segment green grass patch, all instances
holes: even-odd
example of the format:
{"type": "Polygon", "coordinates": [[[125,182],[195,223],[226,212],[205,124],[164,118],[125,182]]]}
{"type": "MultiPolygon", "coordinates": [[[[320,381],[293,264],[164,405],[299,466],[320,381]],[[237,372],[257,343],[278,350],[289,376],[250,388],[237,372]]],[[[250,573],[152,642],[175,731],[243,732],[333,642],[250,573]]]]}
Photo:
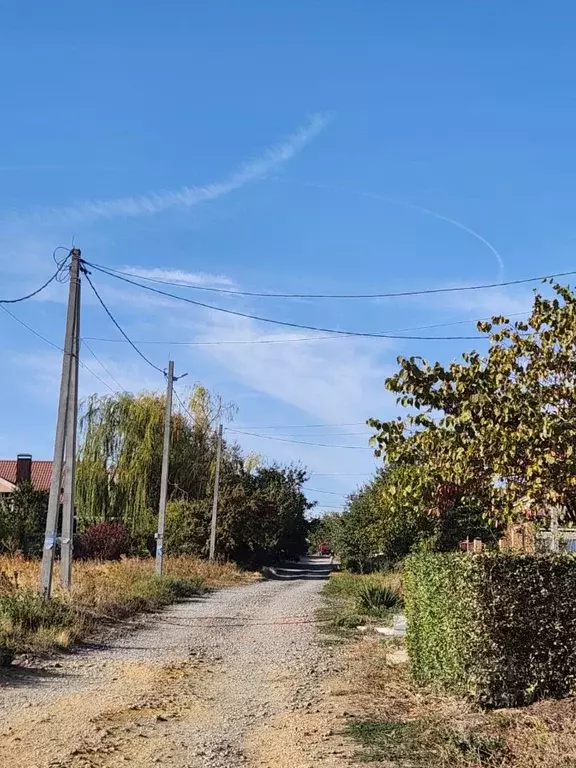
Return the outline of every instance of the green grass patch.
{"type": "Polygon", "coordinates": [[[351,637],[357,627],[378,619],[383,620],[390,619],[393,613],[403,610],[403,603],[400,574],[396,572],[381,572],[369,574],[353,574],[345,571],[333,574],[323,588],[324,604],[317,616],[322,622],[325,635],[333,641],[342,641],[351,637]]]}
{"type": "Polygon", "coordinates": [[[11,595],[0,597],[0,665],[10,664],[14,655],[19,652],[57,647],[65,648],[76,638],[81,621],[75,611],[59,600],[44,601],[34,592],[26,590],[11,595]]]}
{"type": "Polygon", "coordinates": [[[390,588],[391,587],[368,581],[359,586],[356,599],[356,605],[358,612],[365,615],[377,617],[388,616],[392,609],[398,608],[400,601],[399,595],[390,588]]]}
{"type": "Polygon", "coordinates": [[[501,765],[506,751],[502,740],[488,735],[474,732],[464,733],[453,731],[433,722],[417,720],[401,722],[366,719],[353,721],[346,726],[345,733],[362,748],[355,755],[356,762],[363,763],[383,762],[396,763],[404,768],[428,768],[432,765],[444,768],[495,768],[501,765]]]}

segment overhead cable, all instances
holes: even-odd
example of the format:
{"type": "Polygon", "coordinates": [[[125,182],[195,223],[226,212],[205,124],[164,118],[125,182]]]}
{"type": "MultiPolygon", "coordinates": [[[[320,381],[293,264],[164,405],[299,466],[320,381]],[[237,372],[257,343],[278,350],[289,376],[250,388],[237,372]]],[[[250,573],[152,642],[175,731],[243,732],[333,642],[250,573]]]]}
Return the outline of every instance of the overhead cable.
{"type": "Polygon", "coordinates": [[[115,268],[92,264],[91,266],[121,275],[131,274],[135,277],[149,282],[220,294],[262,298],[311,299],[370,299],[393,298],[426,295],[479,290],[510,286],[542,281],[547,279],[570,276],[576,274],[576,270],[501,282],[429,289],[395,292],[364,294],[309,294],[245,291],[198,285],[124,272],[115,268]]]}
{"type": "Polygon", "coordinates": [[[372,451],[372,448],[364,446],[352,446],[328,444],[294,440],[270,435],[265,435],[228,428],[228,431],[237,434],[256,437],[271,440],[295,444],[321,447],[360,450],[367,450],[372,451]]]}
{"type": "Polygon", "coordinates": [[[85,277],[99,302],[110,319],[118,330],[129,344],[142,359],[155,370],[165,376],[165,371],[157,366],[148,358],[141,351],[125,332],[115,318],[99,294],[86,270],[84,270],[85,277]]]}
{"type": "Polygon", "coordinates": [[[34,291],[18,298],[12,299],[0,299],[0,304],[14,304],[22,302],[32,298],[40,293],[59,277],[63,270],[68,259],[68,255],[65,259],[58,263],[58,267],[56,271],[47,281],[34,291]]]}
{"type": "Polygon", "coordinates": [[[148,286],[117,274],[113,274],[105,269],[89,264],[93,268],[111,277],[136,286],[148,291],[196,306],[230,315],[281,326],[334,334],[350,337],[399,339],[424,340],[471,340],[478,341],[484,338],[478,335],[470,336],[434,336],[400,335],[396,334],[348,331],[308,325],[286,321],[283,321],[211,305],[148,286]]]}
{"type": "Polygon", "coordinates": [[[348,494],[336,492],[325,490],[318,489],[307,487],[305,490],[310,492],[326,494],[339,496],[346,497],[348,496],[348,494]]]}
{"type": "MultiPolygon", "coordinates": [[[[64,353],[64,349],[44,336],[23,321],[4,306],[0,305],[0,309],[9,315],[23,327],[35,336],[60,352],[64,353]]],[[[79,365],[89,373],[113,393],[116,394],[115,390],[85,363],[79,359],[79,365]]]]}
{"type": "Polygon", "coordinates": [[[125,391],[125,388],[111,372],[97,355],[88,343],[83,337],[81,342],[94,358],[96,361],[107,374],[116,384],[120,391],[125,391]]]}

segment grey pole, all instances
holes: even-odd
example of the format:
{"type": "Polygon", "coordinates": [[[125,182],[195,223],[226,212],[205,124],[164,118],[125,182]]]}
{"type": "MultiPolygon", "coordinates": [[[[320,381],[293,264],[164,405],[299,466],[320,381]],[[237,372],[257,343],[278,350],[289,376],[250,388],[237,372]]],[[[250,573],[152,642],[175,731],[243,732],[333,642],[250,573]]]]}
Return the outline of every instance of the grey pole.
{"type": "Polygon", "coordinates": [[[165,517],[167,494],[169,459],[170,436],[174,371],[174,365],[173,361],[169,361],[167,378],[168,378],[166,398],[166,405],[164,431],[164,437],[159,508],[158,525],[158,531],[156,535],[156,560],[155,567],[157,575],[162,575],[163,571],[164,547],[165,517]]]}
{"type": "Polygon", "coordinates": [[[76,317],[76,304],[78,296],[77,285],[79,278],[79,265],[81,253],[79,249],[74,248],[71,252],[70,278],[66,328],[56,430],[50,490],[40,575],[40,594],[46,600],[50,598],[51,591],[54,554],[56,542],[61,488],[62,472],[66,434],[66,425],[72,363],[74,328],[76,317]]]}
{"type": "Polygon", "coordinates": [[[70,590],[72,583],[73,532],[75,505],[75,483],[77,428],[78,396],[78,376],[80,345],[80,308],[81,286],[79,278],[77,284],[76,311],[70,381],[70,395],[68,399],[65,457],[64,486],[62,517],[61,543],[60,582],[64,589],[70,590]]]}
{"type": "Polygon", "coordinates": [[[210,539],[209,558],[210,561],[214,561],[215,557],[216,541],[216,530],[218,506],[219,486],[220,470],[223,428],[222,424],[219,424],[216,460],[212,514],[210,539]]]}

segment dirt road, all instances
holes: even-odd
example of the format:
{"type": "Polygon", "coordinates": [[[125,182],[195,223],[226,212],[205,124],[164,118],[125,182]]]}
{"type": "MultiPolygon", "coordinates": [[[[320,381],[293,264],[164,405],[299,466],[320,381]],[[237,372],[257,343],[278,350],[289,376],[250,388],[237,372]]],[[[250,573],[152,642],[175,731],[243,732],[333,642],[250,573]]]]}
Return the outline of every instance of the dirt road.
{"type": "Polygon", "coordinates": [[[146,619],[146,624],[96,648],[90,648],[31,669],[14,668],[0,674],[0,765],[7,768],[97,768],[164,765],[176,768],[227,767],[309,768],[320,763],[328,768],[345,765],[348,748],[337,734],[340,712],[326,690],[334,662],[320,640],[314,618],[325,573],[284,573],[284,578],[221,591],[210,596],[177,605],[157,616],[146,619]]]}

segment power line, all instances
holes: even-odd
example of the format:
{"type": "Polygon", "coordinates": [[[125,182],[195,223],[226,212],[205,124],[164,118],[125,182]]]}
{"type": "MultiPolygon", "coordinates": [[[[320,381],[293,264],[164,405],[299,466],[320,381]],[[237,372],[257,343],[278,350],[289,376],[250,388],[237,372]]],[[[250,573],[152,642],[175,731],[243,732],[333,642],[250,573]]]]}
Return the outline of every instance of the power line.
{"type": "Polygon", "coordinates": [[[195,420],[193,415],[182,400],[179,395],[175,387],[173,390],[174,395],[181,407],[185,412],[192,420],[193,421],[195,420]]]}
{"type": "MultiPolygon", "coordinates": [[[[134,343],[143,344],[189,346],[209,346],[263,344],[285,344],[303,342],[332,341],[338,341],[345,337],[325,335],[315,335],[317,336],[276,339],[252,339],[205,341],[148,340],[138,340],[134,343]]],[[[471,318],[464,320],[454,321],[400,329],[389,332],[391,333],[402,333],[410,331],[440,328],[471,323],[475,323],[492,320],[492,316],[481,318],[471,318]]],[[[89,340],[112,343],[126,343],[124,339],[97,337],[85,337],[89,340]]],[[[523,316],[530,314],[529,310],[516,313],[505,313],[507,318],[523,316]]],[[[477,337],[479,341],[484,341],[485,337],[477,337]]]]}
{"type": "MultiPolygon", "coordinates": [[[[140,279],[155,283],[227,295],[264,298],[306,299],[365,299],[392,298],[458,292],[478,290],[524,284],[532,282],[537,282],[552,278],[564,277],[576,274],[576,270],[520,279],[486,284],[480,284],[458,287],[451,287],[410,291],[368,294],[304,294],[244,291],[197,285],[140,275],[133,275],[140,279]]],[[[101,265],[91,264],[94,268],[124,276],[126,273],[111,267],[105,267],[101,265]]]]}
{"type": "Polygon", "coordinates": [[[354,423],[326,424],[327,423],[319,424],[273,425],[266,426],[262,425],[244,426],[239,426],[240,430],[265,429],[284,429],[307,428],[319,428],[342,427],[365,426],[367,422],[356,422],[354,423]]]}
{"type": "MultiPolygon", "coordinates": [[[[35,336],[60,352],[63,352],[63,348],[53,342],[28,325],[4,306],[0,305],[0,309],[9,315],[18,323],[35,336]]],[[[115,390],[96,373],[85,363],[81,360],[79,360],[79,365],[88,372],[102,384],[109,389],[112,393],[116,394],[115,390]]]]}
{"type": "Polygon", "coordinates": [[[0,299],[0,304],[14,304],[22,302],[32,298],[40,293],[54,281],[57,279],[63,270],[68,259],[67,257],[59,263],[56,272],[42,285],[37,289],[27,295],[14,299],[0,299]]]}
{"type": "MultiPolygon", "coordinates": [[[[243,344],[277,344],[326,340],[338,340],[338,337],[330,336],[314,336],[312,337],[304,337],[289,339],[265,339],[243,340],[221,340],[208,342],[196,341],[151,340],[139,340],[134,343],[140,344],[144,344],[192,346],[213,346],[243,344]]],[[[86,337],[92,341],[97,341],[115,343],[124,343],[125,339],[117,339],[97,337],[86,337]]]]}
{"type": "Polygon", "coordinates": [[[326,494],[339,496],[347,498],[348,494],[336,492],[325,490],[317,489],[308,487],[305,490],[310,492],[326,494]]]}
{"type": "Polygon", "coordinates": [[[300,441],[278,437],[270,435],[263,435],[229,428],[228,431],[237,434],[239,434],[288,443],[321,447],[338,448],[343,449],[366,450],[372,451],[371,448],[364,446],[350,446],[316,443],[312,442],[300,441]]]}
{"type": "Polygon", "coordinates": [[[148,358],[147,358],[125,332],[116,320],[108,308],[95,287],[87,271],[83,270],[86,278],[90,286],[104,310],[115,326],[125,339],[141,358],[154,369],[163,375],[165,375],[165,371],[157,366],[148,358]]]}
{"type": "Polygon", "coordinates": [[[311,472],[310,475],[316,477],[359,477],[372,476],[373,473],[321,473],[311,472]]]}
{"type": "Polygon", "coordinates": [[[116,384],[119,388],[120,391],[125,391],[126,389],[110,371],[96,354],[91,347],[83,337],[81,342],[94,358],[96,361],[108,375],[116,384]]]}
{"type": "MultiPolygon", "coordinates": [[[[362,432],[351,432],[324,432],[320,433],[316,432],[312,434],[314,438],[320,437],[324,437],[359,436],[368,438],[372,436],[373,433],[364,431],[362,432]]],[[[312,435],[306,433],[279,433],[274,436],[285,438],[294,437],[308,437],[312,435]]]]}
{"type": "Polygon", "coordinates": [[[111,277],[136,286],[148,291],[196,306],[231,315],[266,323],[288,327],[314,331],[322,333],[330,333],[350,337],[425,340],[483,340],[483,336],[429,336],[401,335],[386,333],[379,333],[348,331],[308,325],[279,320],[228,309],[200,302],[149,286],[143,284],[117,274],[113,274],[102,268],[86,262],[91,267],[111,277]]]}

